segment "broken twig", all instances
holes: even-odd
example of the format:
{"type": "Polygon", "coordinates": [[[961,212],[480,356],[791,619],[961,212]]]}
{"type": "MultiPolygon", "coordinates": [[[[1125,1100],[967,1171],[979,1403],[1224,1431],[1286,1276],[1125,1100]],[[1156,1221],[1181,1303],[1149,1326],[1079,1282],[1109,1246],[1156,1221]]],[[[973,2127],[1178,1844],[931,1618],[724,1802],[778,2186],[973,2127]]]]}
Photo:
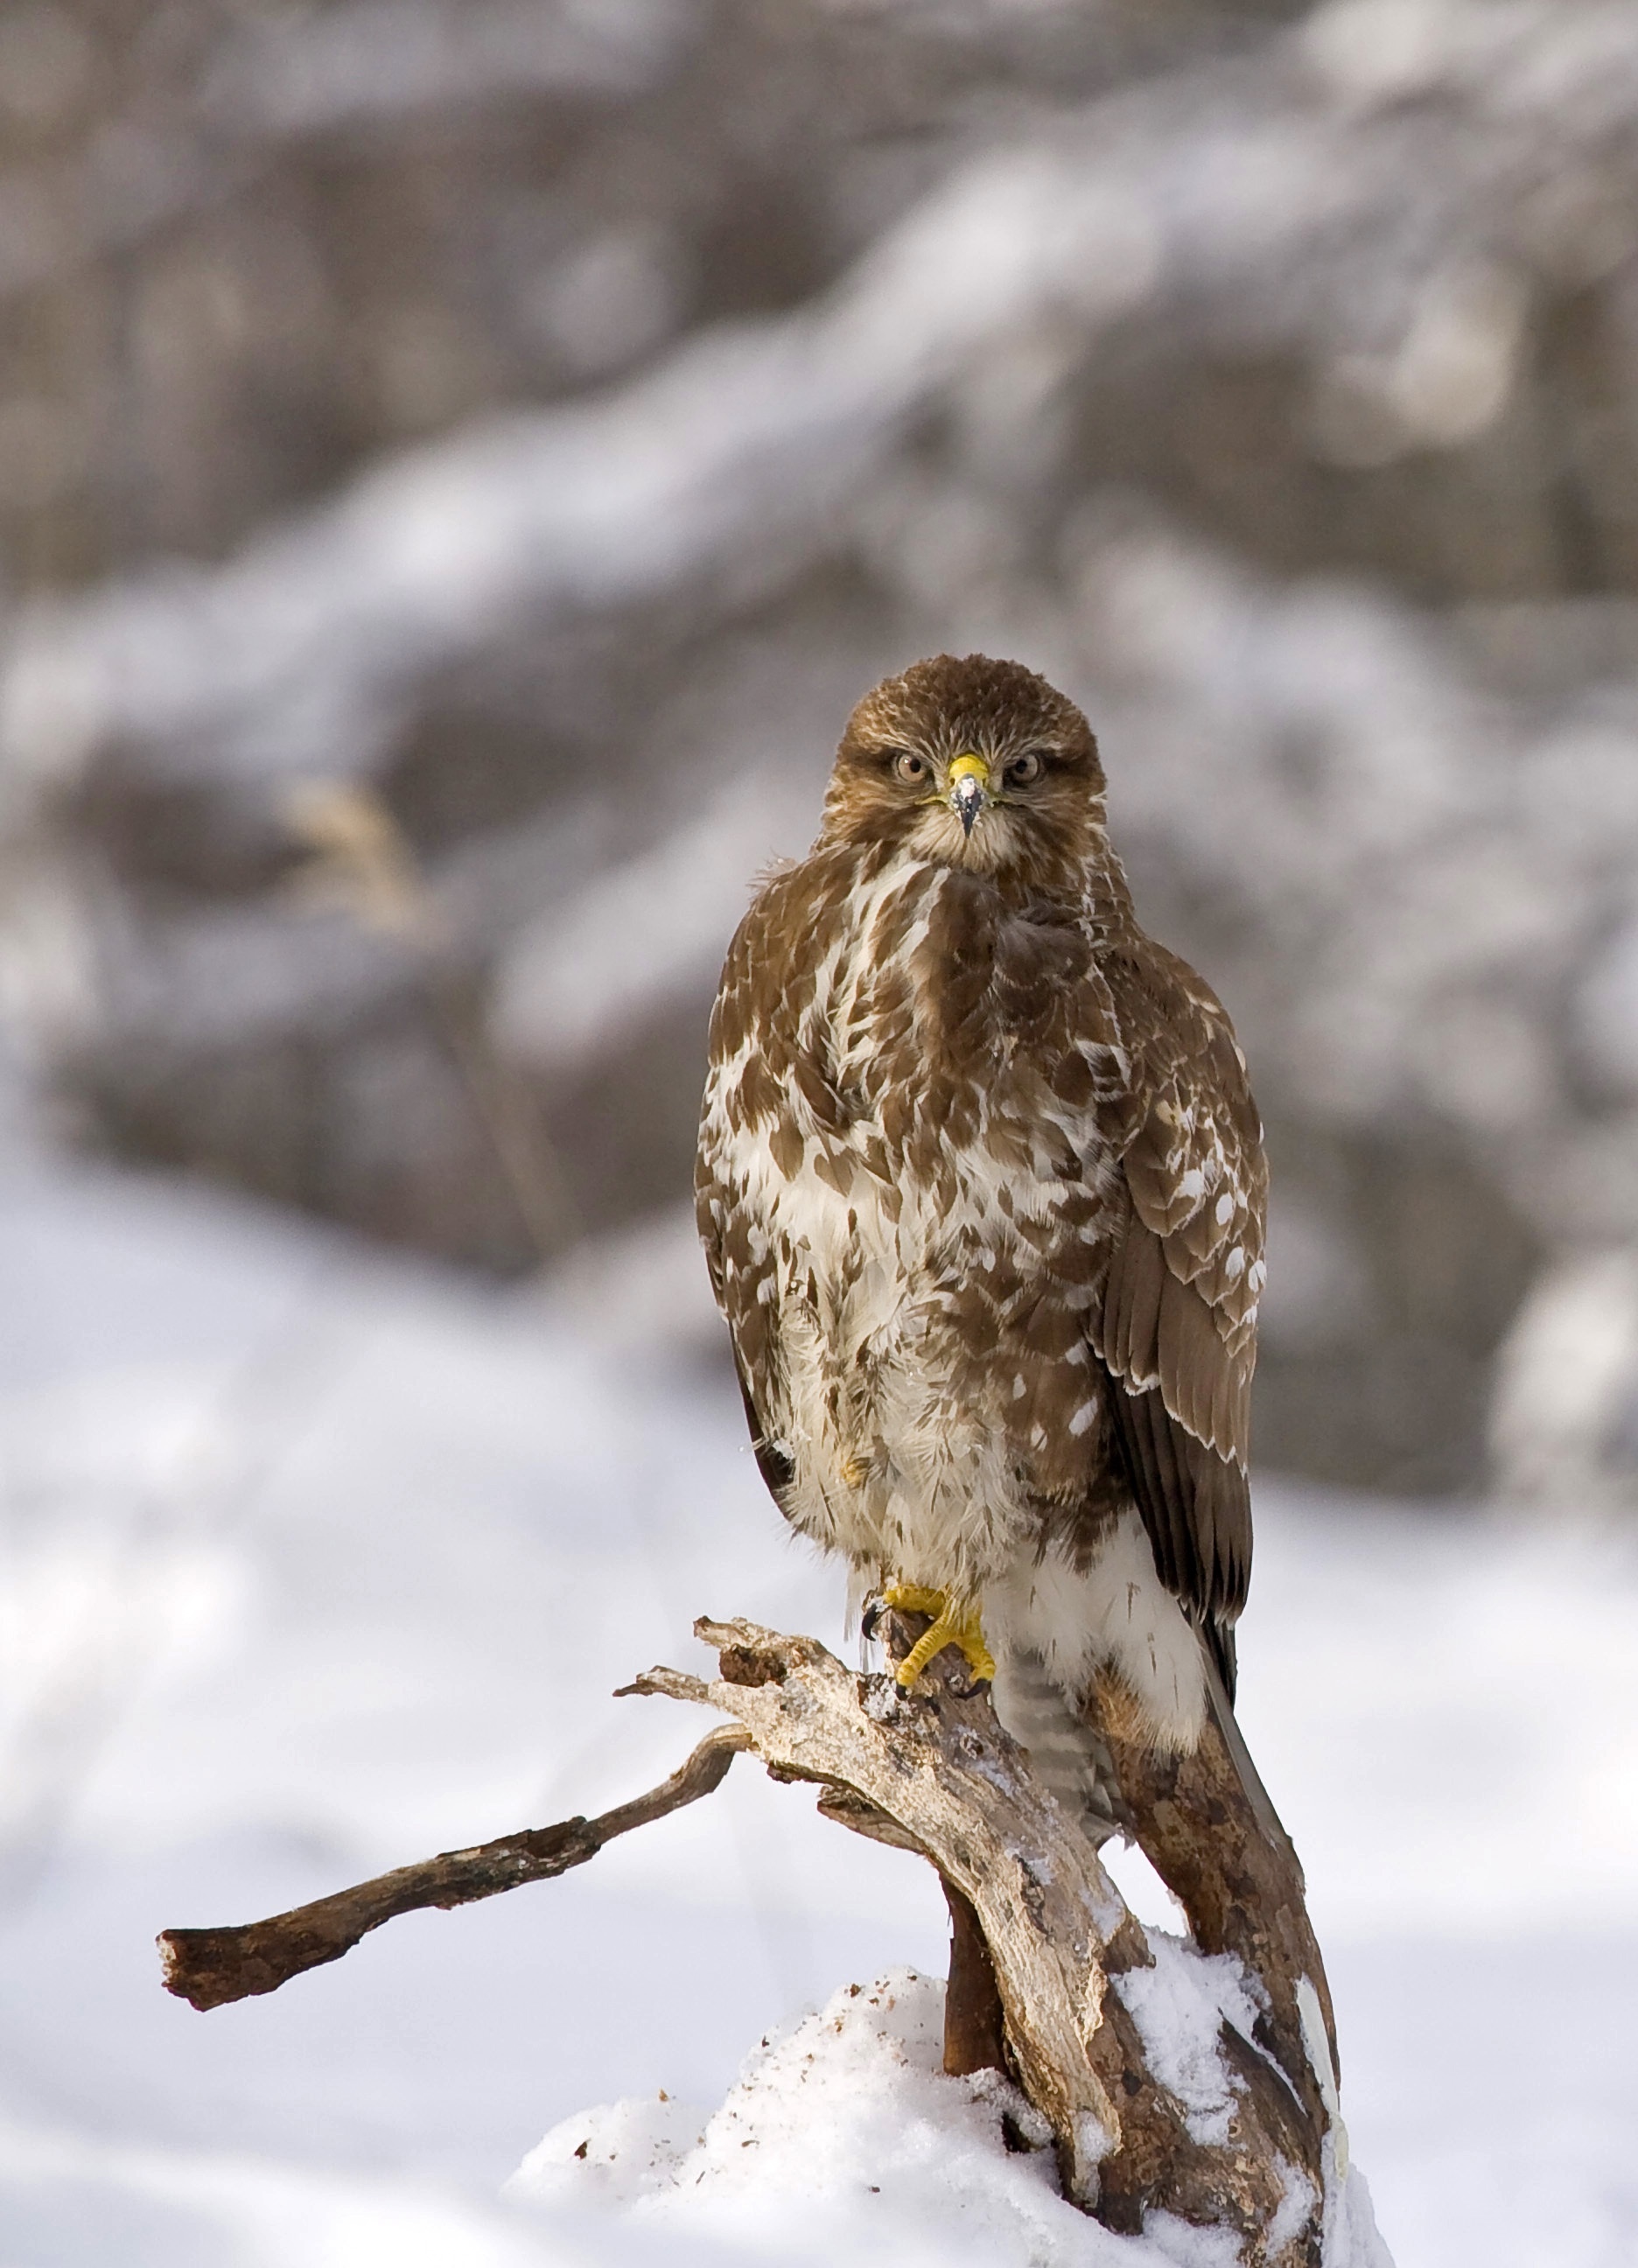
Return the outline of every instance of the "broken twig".
{"type": "Polygon", "coordinates": [[[449,1909],[556,1876],[590,1860],[607,1843],[715,1792],[736,1755],[750,1745],[749,1735],[732,1724],[708,1733],[679,1770],[660,1786],[594,1819],[579,1816],[412,1864],[265,1920],[235,1927],[166,1929],[159,1937],[166,1988],[201,2011],[273,1991],[303,1971],[341,1958],[366,1933],[402,1914],[424,1908],[449,1909]]]}

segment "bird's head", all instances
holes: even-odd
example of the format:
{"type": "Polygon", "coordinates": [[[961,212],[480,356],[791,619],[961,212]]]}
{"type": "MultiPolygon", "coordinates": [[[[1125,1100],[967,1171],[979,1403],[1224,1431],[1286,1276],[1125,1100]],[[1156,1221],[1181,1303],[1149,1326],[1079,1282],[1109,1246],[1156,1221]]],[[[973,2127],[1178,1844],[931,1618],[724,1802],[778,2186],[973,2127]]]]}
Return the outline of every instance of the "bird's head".
{"type": "Polygon", "coordinates": [[[1023,665],[978,656],[940,656],[921,661],[878,686],[856,706],[841,740],[826,800],[823,834],[827,840],[902,846],[912,855],[985,873],[1015,868],[1041,881],[1080,870],[1104,843],[1104,779],[1091,728],[1074,704],[1023,665]]]}

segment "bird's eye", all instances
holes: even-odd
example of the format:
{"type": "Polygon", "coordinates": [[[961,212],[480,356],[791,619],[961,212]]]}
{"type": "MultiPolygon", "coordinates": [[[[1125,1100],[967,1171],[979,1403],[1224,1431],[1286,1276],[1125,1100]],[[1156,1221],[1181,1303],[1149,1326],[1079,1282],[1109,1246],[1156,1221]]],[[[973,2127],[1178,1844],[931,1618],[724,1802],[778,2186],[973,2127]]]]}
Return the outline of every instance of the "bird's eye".
{"type": "Polygon", "coordinates": [[[911,751],[902,751],[894,757],[892,768],[896,777],[906,782],[917,782],[927,775],[927,763],[924,757],[911,751]]]}
{"type": "Polygon", "coordinates": [[[1016,786],[1027,785],[1038,778],[1042,770],[1042,758],[1038,752],[1031,750],[1022,753],[1009,759],[1004,767],[1004,777],[1008,784],[1016,786]]]}

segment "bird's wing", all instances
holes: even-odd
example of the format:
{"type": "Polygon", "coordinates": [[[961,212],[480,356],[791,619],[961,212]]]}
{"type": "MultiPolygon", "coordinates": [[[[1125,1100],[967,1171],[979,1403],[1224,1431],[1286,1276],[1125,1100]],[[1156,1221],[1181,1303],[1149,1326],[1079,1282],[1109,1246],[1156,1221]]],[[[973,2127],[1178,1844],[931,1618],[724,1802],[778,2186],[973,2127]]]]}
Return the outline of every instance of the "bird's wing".
{"type": "Polygon", "coordinates": [[[1105,963],[1131,1073],[1121,1157],[1127,1199],[1124,1228],[1118,1229],[1094,1344],[1111,1377],[1113,1423],[1161,1577],[1209,1638],[1230,1694],[1234,1684],[1233,1624],[1246,1599],[1252,1544],[1248,1470],[1251,1390],[1264,1257],[1267,1176],[1260,1124],[1228,1019],[1212,992],[1184,963],[1147,943],[1105,963]]]}
{"type": "Polygon", "coordinates": [[[727,1323],[735,1370],[758,1469],[777,1504],[794,1475],[790,1454],[774,1438],[778,1351],[772,1327],[774,1310],[764,1281],[772,1265],[748,1184],[745,1160],[758,1141],[759,1115],[772,1079],[767,1061],[777,1036],[766,1027],[779,999],[778,987],[768,982],[771,889],[755,902],[730,943],[710,1025],[709,1059],[695,1169],[696,1216],[714,1295],[727,1323]]]}

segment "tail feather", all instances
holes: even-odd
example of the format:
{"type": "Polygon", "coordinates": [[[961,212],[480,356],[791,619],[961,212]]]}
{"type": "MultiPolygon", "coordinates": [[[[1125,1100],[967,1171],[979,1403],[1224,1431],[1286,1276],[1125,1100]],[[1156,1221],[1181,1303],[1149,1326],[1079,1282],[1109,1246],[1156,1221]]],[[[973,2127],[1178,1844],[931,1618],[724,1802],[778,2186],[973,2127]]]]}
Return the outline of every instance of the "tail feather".
{"type": "Polygon", "coordinates": [[[1203,1646],[1206,1668],[1206,1683],[1207,1703],[1259,1829],[1272,1846],[1287,1853],[1299,1889],[1306,1890],[1299,1859],[1257,1770],[1237,1724],[1227,1687],[1212,1646],[1203,1646]]]}
{"type": "MultiPolygon", "coordinates": [[[[992,1695],[1002,1723],[1026,1750],[1037,1777],[1098,1845],[1116,1834],[1130,1832],[1129,1815],[1110,1749],[1082,1707],[1053,1679],[1041,1653],[1015,1646],[1000,1655],[992,1695]]],[[[1202,1635],[1206,1699],[1258,1828],[1271,1846],[1286,1853],[1299,1885],[1302,1882],[1301,1865],[1238,1727],[1215,1646],[1202,1635]]]]}
{"type": "Polygon", "coordinates": [[[1109,1748],[1081,1711],[1051,1676],[1043,1656],[1030,1650],[1009,1648],[1000,1659],[993,1690],[994,1705],[1004,1727],[1027,1751],[1036,1776],[1097,1845],[1124,1829],[1125,1812],[1109,1748]]]}
{"type": "Polygon", "coordinates": [[[1208,1654],[1216,1670],[1231,1708],[1236,1697],[1237,1680],[1237,1653],[1235,1622],[1214,1617],[1207,1617],[1201,1626],[1201,1633],[1208,1654]]]}

